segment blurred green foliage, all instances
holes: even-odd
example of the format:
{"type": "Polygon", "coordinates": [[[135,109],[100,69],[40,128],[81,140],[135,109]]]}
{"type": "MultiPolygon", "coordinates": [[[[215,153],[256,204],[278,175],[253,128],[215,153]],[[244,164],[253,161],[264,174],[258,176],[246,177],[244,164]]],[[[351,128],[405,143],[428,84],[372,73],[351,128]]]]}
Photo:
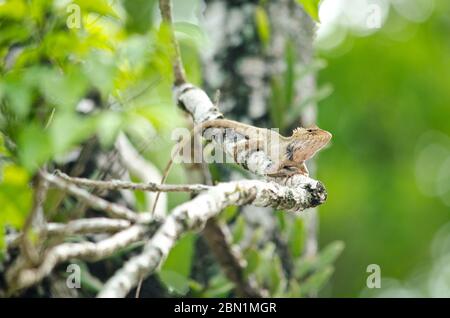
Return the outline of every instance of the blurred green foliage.
{"type": "Polygon", "coordinates": [[[270,24],[269,19],[265,10],[262,6],[257,6],[255,9],[255,23],[259,38],[264,45],[265,46],[267,46],[270,40],[270,24]]]}
{"type": "MultiPolygon", "coordinates": [[[[104,150],[111,148],[119,131],[126,131],[138,144],[147,143],[145,155],[162,166],[169,157],[171,142],[164,140],[148,148],[149,133],[146,122],[167,136],[171,128],[181,125],[182,118],[171,104],[171,68],[170,55],[171,49],[167,30],[153,24],[155,1],[141,1],[137,9],[135,1],[80,0],[72,2],[64,1],[38,0],[34,1],[16,0],[0,3],[0,90],[1,171],[0,204],[4,209],[0,217],[0,246],[3,246],[4,226],[8,225],[20,228],[30,207],[31,193],[30,180],[38,168],[50,160],[56,161],[96,134],[104,150]],[[77,111],[76,107],[81,100],[92,95],[100,95],[100,104],[87,116],[77,111]],[[154,155],[162,149],[165,155],[154,155]]],[[[193,74],[193,82],[197,83],[199,74],[195,43],[190,40],[185,59],[191,66],[188,70],[189,75],[193,74]]],[[[174,195],[173,205],[183,199],[186,195],[174,195]]],[[[175,177],[180,170],[175,169],[175,177]]]]}
{"type": "Polygon", "coordinates": [[[319,19],[318,12],[319,14],[319,8],[320,0],[297,0],[298,3],[302,5],[305,11],[316,21],[320,20],[319,19]]]}
{"type": "MultiPolygon", "coordinates": [[[[298,65],[294,44],[287,42],[284,73],[271,79],[270,117],[275,127],[286,129],[299,117],[304,105],[319,101],[319,125],[333,133],[333,145],[319,155],[319,178],[326,185],[329,195],[327,203],[321,207],[321,252],[313,258],[302,257],[305,234],[303,221],[281,211],[276,212],[280,234],[288,243],[287,250],[293,257],[293,274],[286,275],[282,257],[273,242],[261,246],[263,232],[246,233],[245,221],[236,208],[225,209],[220,221],[233,223],[232,237],[235,243],[247,240],[242,252],[247,260],[246,275],[251,275],[274,296],[305,296],[317,294],[332,276],[331,281],[320,295],[333,296],[357,296],[365,287],[367,265],[374,263],[381,266],[383,277],[406,278],[416,266],[428,259],[430,242],[439,227],[449,221],[449,203],[438,195],[428,196],[420,182],[421,171],[430,171],[440,177],[432,160],[428,167],[417,164],[424,134],[433,130],[450,137],[450,74],[449,3],[439,2],[432,16],[423,24],[414,24],[393,13],[383,28],[373,35],[363,38],[349,36],[336,51],[319,54],[310,66],[298,65]],[[316,94],[302,101],[299,106],[294,103],[294,83],[310,73],[318,73],[320,81],[316,94]],[[400,24],[403,36],[397,37],[400,24]]],[[[21,227],[31,205],[32,192],[30,184],[36,170],[46,162],[56,161],[93,136],[97,136],[103,149],[110,149],[119,131],[125,131],[147,158],[159,167],[165,166],[174,142],[169,139],[171,129],[185,123],[171,100],[172,67],[170,61],[171,50],[167,29],[157,27],[156,1],[126,0],[74,0],[80,9],[80,23],[77,27],[76,10],[68,10],[70,1],[32,0],[11,0],[0,3],[0,205],[0,252],[4,245],[4,226],[21,227]],[[79,101],[94,93],[100,95],[101,105],[87,116],[75,111],[79,101]]],[[[205,285],[190,278],[197,235],[189,234],[178,242],[159,273],[159,278],[171,294],[210,297],[227,297],[233,287],[219,270],[214,271],[205,285]]],[[[189,22],[176,22],[175,27],[190,81],[201,86],[201,69],[197,51],[206,43],[204,30],[189,22]]],[[[255,11],[254,22],[260,40],[265,45],[271,41],[270,24],[262,1],[255,11]]],[[[299,1],[313,18],[318,19],[318,1],[299,1]]],[[[175,168],[168,181],[181,184],[186,179],[180,167],[175,168]]],[[[169,194],[169,209],[187,199],[187,194],[169,194]]],[[[90,293],[95,293],[102,285],[86,272],[90,293]]],[[[175,10],[195,1],[175,1],[175,10]]],[[[138,208],[143,209],[145,199],[140,192],[138,208]]]]}
{"type": "Polygon", "coordinates": [[[319,155],[319,178],[326,185],[329,195],[327,202],[320,208],[321,228],[320,240],[322,244],[338,239],[346,242],[346,248],[337,262],[337,267],[330,284],[321,295],[328,296],[358,296],[360,291],[366,287],[366,267],[372,263],[380,265],[382,278],[393,277],[401,280],[411,275],[415,267],[423,265],[430,259],[429,245],[438,228],[450,220],[450,207],[442,197],[427,195],[417,172],[433,178],[442,178],[443,194],[448,197],[449,169],[433,175],[437,167],[433,161],[419,162],[418,155],[421,150],[421,139],[428,132],[438,132],[444,136],[450,136],[450,7],[447,1],[435,1],[435,8],[431,17],[424,23],[416,24],[406,20],[392,10],[384,27],[376,33],[364,38],[351,36],[336,50],[321,55],[328,60],[329,66],[320,73],[320,83],[332,83],[335,93],[319,104],[319,125],[333,133],[333,142],[331,147],[319,155]]]}

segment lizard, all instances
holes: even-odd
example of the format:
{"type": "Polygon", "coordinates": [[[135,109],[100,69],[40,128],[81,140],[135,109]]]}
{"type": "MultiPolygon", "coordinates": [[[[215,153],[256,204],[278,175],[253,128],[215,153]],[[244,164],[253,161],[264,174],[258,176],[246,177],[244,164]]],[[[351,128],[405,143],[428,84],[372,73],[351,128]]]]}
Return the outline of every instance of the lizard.
{"type": "MultiPolygon", "coordinates": [[[[241,150],[256,151],[262,151],[270,158],[273,163],[267,171],[265,175],[269,177],[288,177],[297,174],[310,175],[304,162],[311,158],[321,149],[326,146],[332,137],[332,134],[315,126],[307,128],[299,127],[294,129],[290,137],[285,137],[270,129],[260,128],[235,121],[226,119],[212,119],[196,125],[192,130],[193,135],[202,133],[211,128],[224,129],[230,129],[244,138],[236,142],[234,150],[234,158],[237,162],[237,155],[241,150]]],[[[178,155],[180,151],[190,139],[178,144],[178,147],[164,169],[161,184],[165,182],[173,163],[174,156],[178,155]]],[[[156,196],[152,211],[153,212],[156,206],[160,192],[156,196]]]]}

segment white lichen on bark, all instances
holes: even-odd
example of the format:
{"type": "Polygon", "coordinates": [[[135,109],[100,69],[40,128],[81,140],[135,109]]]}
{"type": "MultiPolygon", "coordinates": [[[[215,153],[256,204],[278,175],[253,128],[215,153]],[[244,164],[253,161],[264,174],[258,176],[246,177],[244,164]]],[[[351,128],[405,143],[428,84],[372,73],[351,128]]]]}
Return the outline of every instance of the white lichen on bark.
{"type": "Polygon", "coordinates": [[[155,234],[146,244],[141,254],[130,259],[112,278],[108,280],[98,297],[125,297],[131,289],[135,287],[140,278],[146,276],[157,269],[167,256],[170,250],[182,235],[189,231],[202,229],[208,219],[216,216],[225,208],[230,205],[239,205],[250,204],[263,207],[271,206],[276,209],[282,209],[286,211],[300,211],[304,209],[323,202],[327,196],[321,183],[305,177],[296,181],[297,187],[283,186],[277,183],[254,180],[245,180],[219,184],[190,201],[179,206],[173,210],[155,234]]]}
{"type": "Polygon", "coordinates": [[[142,239],[148,228],[141,225],[134,225],[97,243],[90,242],[72,243],[64,243],[49,249],[45,254],[39,266],[35,268],[23,268],[19,261],[17,267],[12,267],[7,271],[6,276],[11,291],[26,288],[39,282],[53,270],[56,265],[74,258],[80,259],[84,259],[92,261],[104,258],[123,248],[127,247],[132,243],[142,239]]]}

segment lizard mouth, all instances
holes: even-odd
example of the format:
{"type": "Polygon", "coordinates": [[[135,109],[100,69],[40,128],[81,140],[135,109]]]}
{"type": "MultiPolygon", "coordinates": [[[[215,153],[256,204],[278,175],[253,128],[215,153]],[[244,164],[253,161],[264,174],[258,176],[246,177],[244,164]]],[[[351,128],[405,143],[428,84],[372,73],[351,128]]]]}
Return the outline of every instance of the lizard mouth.
{"type": "Polygon", "coordinates": [[[332,136],[332,134],[330,132],[326,131],[324,131],[324,139],[328,141],[331,140],[332,136]]]}

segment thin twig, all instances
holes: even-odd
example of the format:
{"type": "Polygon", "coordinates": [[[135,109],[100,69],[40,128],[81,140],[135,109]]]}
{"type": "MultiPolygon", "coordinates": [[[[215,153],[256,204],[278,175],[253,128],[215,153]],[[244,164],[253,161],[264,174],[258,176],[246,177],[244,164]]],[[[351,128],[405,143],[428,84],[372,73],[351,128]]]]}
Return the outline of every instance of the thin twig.
{"type": "Polygon", "coordinates": [[[173,62],[174,82],[176,86],[186,83],[186,79],[185,72],[182,61],[181,56],[179,45],[176,39],[175,34],[173,27],[172,10],[172,5],[170,0],[159,0],[159,6],[163,22],[165,23],[169,29],[171,40],[173,46],[174,52],[173,62]]]}
{"type": "Polygon", "coordinates": [[[56,265],[69,260],[73,258],[82,259],[93,261],[101,259],[111,255],[115,252],[141,239],[145,234],[149,227],[136,224],[112,236],[97,243],[90,242],[72,243],[64,243],[56,246],[47,251],[41,264],[36,268],[20,268],[20,266],[15,266],[11,267],[6,276],[11,292],[31,286],[39,282],[50,273],[54,269],[56,265]]]}
{"type": "Polygon", "coordinates": [[[99,218],[89,218],[85,219],[80,219],[71,221],[66,224],[58,223],[48,223],[47,228],[48,235],[66,235],[83,234],[106,233],[113,233],[122,230],[126,229],[132,225],[128,220],[119,219],[99,218]]]}
{"type": "Polygon", "coordinates": [[[145,183],[137,183],[119,180],[112,180],[106,181],[94,180],[83,178],[71,177],[59,171],[55,171],[56,175],[67,181],[80,186],[86,186],[99,188],[107,190],[130,190],[149,191],[154,192],[158,191],[163,192],[189,192],[198,193],[210,189],[210,186],[199,184],[171,185],[167,184],[145,183]]]}
{"type": "MultiPolygon", "coordinates": [[[[159,182],[162,177],[161,173],[156,166],[144,158],[138,150],[134,146],[123,132],[120,132],[116,141],[116,147],[120,154],[120,160],[130,175],[137,177],[142,183],[152,183],[159,182]]],[[[145,191],[146,210],[151,211],[150,216],[163,217],[167,214],[167,193],[162,194],[160,203],[155,210],[152,209],[157,195],[157,193],[145,191]]]]}
{"type": "MultiPolygon", "coordinates": [[[[80,219],[71,221],[65,224],[63,223],[47,223],[45,230],[44,228],[45,233],[48,237],[57,236],[64,236],[88,234],[103,233],[114,233],[127,228],[131,226],[131,221],[120,219],[98,218],[88,218],[86,219],[80,219]]],[[[8,234],[6,239],[8,248],[16,247],[22,239],[24,233],[8,234]]]]}
{"type": "MultiPolygon", "coordinates": [[[[47,188],[47,183],[38,173],[35,177],[34,184],[34,192],[33,199],[32,208],[30,213],[26,219],[23,228],[23,234],[21,237],[21,243],[22,251],[27,260],[34,264],[39,264],[39,254],[34,245],[31,241],[28,234],[32,229],[34,223],[44,222],[45,218],[44,217],[43,206],[42,206],[46,196],[48,187],[47,188]]],[[[38,227],[37,229],[39,233],[45,235],[44,231],[38,227]]]]}
{"type": "Polygon", "coordinates": [[[104,211],[110,216],[114,218],[120,218],[129,220],[133,222],[142,221],[142,215],[138,214],[131,210],[123,206],[113,203],[107,201],[99,197],[89,193],[89,192],[57,176],[44,172],[42,174],[43,178],[49,182],[49,184],[66,191],[84,202],[93,208],[104,211]]]}

